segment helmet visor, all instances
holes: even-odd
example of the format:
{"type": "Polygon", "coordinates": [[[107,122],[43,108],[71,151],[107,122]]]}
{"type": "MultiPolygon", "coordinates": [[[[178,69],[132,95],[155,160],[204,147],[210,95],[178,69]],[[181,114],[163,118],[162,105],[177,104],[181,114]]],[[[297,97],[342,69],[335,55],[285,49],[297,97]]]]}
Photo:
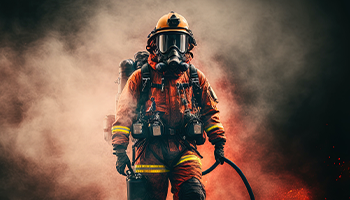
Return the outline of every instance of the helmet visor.
{"type": "Polygon", "coordinates": [[[187,51],[188,47],[188,37],[186,34],[182,33],[168,33],[166,34],[162,34],[158,35],[157,40],[157,45],[161,53],[163,53],[167,52],[170,48],[175,46],[181,53],[185,53],[187,51]]]}

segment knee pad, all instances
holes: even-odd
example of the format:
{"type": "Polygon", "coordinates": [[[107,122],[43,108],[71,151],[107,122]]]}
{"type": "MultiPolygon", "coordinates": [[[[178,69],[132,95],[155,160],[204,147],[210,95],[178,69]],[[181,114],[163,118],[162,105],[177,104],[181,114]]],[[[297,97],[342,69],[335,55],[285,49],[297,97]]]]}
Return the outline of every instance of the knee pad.
{"type": "Polygon", "coordinates": [[[205,200],[206,194],[203,186],[200,181],[196,178],[192,177],[192,178],[181,184],[179,194],[179,200],[205,200]]]}

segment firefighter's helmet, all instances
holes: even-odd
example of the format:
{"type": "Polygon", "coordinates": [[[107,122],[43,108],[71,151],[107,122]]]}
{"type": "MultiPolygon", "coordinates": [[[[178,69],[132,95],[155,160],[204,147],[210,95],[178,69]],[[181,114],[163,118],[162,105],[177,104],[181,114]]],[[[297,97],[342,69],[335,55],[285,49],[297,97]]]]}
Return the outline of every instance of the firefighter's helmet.
{"type": "Polygon", "coordinates": [[[181,15],[172,11],[171,12],[163,16],[159,19],[157,24],[153,31],[148,35],[147,47],[146,48],[151,54],[156,48],[163,53],[172,45],[176,45],[182,53],[192,50],[196,46],[196,42],[193,36],[192,32],[189,27],[187,20],[181,15]]]}

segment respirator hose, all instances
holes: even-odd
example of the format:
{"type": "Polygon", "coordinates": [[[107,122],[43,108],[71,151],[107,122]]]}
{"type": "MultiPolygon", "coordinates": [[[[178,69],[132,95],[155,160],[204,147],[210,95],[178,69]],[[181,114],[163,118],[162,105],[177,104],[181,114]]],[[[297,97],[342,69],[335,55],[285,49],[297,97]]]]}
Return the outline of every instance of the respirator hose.
{"type": "MultiPolygon", "coordinates": [[[[249,184],[248,181],[243,173],[237,165],[230,160],[225,157],[224,156],[224,161],[229,164],[232,168],[234,168],[240,176],[244,183],[247,189],[251,200],[255,200],[255,198],[252,189],[249,184]]],[[[217,160],[211,167],[206,170],[202,172],[202,175],[205,175],[209,173],[217,167],[220,164],[217,160]]]]}

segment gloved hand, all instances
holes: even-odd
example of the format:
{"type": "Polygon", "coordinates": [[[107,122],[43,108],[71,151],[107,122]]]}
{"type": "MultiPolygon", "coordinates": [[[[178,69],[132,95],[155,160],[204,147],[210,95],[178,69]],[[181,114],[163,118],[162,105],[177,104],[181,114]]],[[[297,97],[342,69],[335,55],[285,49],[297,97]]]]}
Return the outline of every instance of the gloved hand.
{"type": "Polygon", "coordinates": [[[124,171],[127,164],[130,164],[130,161],[126,153],[126,150],[124,149],[119,149],[116,147],[114,147],[113,150],[113,154],[117,156],[116,168],[119,174],[120,173],[122,175],[126,175],[124,171]]]}
{"type": "Polygon", "coordinates": [[[216,145],[215,143],[215,148],[214,153],[215,159],[220,162],[221,166],[225,161],[224,160],[225,157],[224,154],[224,143],[217,143],[216,145]]]}

